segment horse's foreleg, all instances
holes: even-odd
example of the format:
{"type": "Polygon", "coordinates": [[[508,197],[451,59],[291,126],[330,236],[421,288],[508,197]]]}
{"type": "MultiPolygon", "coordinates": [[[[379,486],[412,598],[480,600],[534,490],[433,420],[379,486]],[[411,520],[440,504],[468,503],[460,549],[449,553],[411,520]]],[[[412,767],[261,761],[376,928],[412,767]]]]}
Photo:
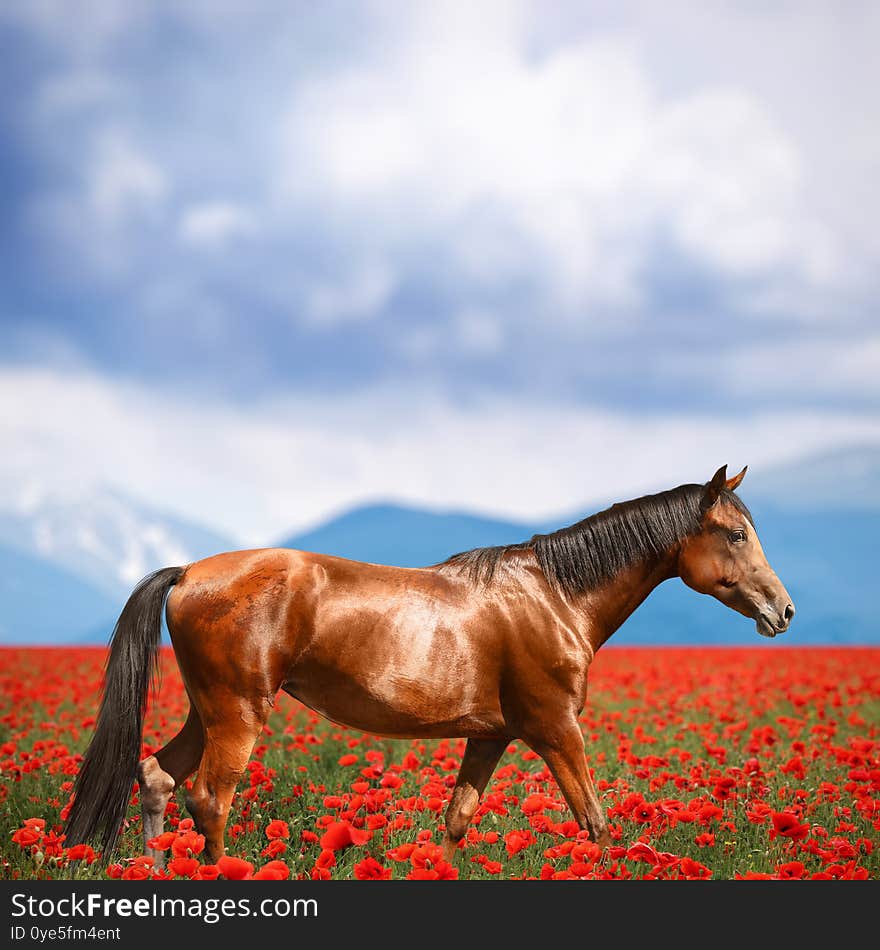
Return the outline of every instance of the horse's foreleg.
{"type": "Polygon", "coordinates": [[[204,751],[194,786],[187,798],[187,807],[194,819],[198,830],[206,837],[206,851],[209,861],[216,863],[225,852],[224,835],[229,812],[237,784],[244,773],[253,748],[265,722],[270,708],[268,702],[254,703],[233,700],[224,705],[217,703],[214,715],[206,718],[204,751]]]}
{"type": "Polygon", "coordinates": [[[557,782],[579,826],[589,831],[591,839],[604,849],[611,844],[605,814],[589,773],[584,752],[583,736],[576,719],[566,726],[563,732],[555,736],[552,740],[536,737],[528,743],[544,760],[557,782]]]}
{"type": "Polygon", "coordinates": [[[472,738],[467,741],[465,753],[450,803],[447,809],[445,819],[446,829],[443,842],[444,858],[451,862],[459,843],[464,835],[478,805],[480,797],[509,741],[508,739],[476,739],[472,738]]]}
{"type": "Polygon", "coordinates": [[[149,848],[148,842],[162,834],[164,827],[164,816],[167,805],[174,791],[198,766],[203,750],[203,733],[201,719],[192,703],[187,719],[178,734],[160,750],[140,762],[138,772],[144,841],[144,853],[153,857],[155,867],[163,867],[166,853],[149,848]]]}

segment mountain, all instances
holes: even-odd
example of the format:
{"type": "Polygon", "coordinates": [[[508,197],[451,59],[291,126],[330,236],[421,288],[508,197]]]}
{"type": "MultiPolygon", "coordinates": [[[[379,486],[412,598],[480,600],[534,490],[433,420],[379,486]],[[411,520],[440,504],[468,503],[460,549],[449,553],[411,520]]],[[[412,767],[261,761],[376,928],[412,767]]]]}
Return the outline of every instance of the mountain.
{"type": "Polygon", "coordinates": [[[26,643],[30,645],[81,642],[84,638],[95,639],[99,628],[104,632],[97,640],[105,643],[121,604],[105,592],[67,571],[19,549],[0,543],[0,643],[26,643]]]}
{"type": "Polygon", "coordinates": [[[0,506],[0,643],[57,643],[106,642],[115,621],[133,586],[148,572],[165,566],[182,564],[239,546],[220,534],[144,504],[108,487],[51,494],[30,490],[5,495],[16,500],[0,506]]]}
{"type": "Polygon", "coordinates": [[[279,546],[330,554],[358,560],[402,566],[420,566],[436,563],[457,552],[479,546],[512,543],[530,536],[535,530],[526,525],[454,511],[433,511],[389,503],[360,506],[332,519],[312,531],[292,536],[280,542],[279,546]]]}
{"type": "Polygon", "coordinates": [[[17,504],[0,510],[0,541],[62,569],[116,598],[127,593],[149,571],[165,566],[185,564],[195,559],[236,547],[234,543],[219,534],[144,504],[112,488],[98,488],[60,494],[32,490],[21,493],[17,504]]]}
{"type": "MultiPolygon", "coordinates": [[[[113,489],[99,489],[62,496],[30,491],[19,494],[16,503],[0,504],[0,642],[61,643],[104,642],[133,584],[151,569],[190,561],[239,546],[217,533],[146,505],[113,489]]],[[[798,613],[782,643],[880,643],[880,631],[873,605],[874,574],[880,518],[880,449],[858,446],[760,472],[750,471],[740,493],[751,509],[767,556],[793,597],[798,613]]],[[[412,566],[435,564],[456,552],[479,546],[510,543],[569,524],[604,506],[598,504],[545,523],[528,524],[459,511],[443,511],[390,503],[364,505],[329,519],[315,529],[285,538],[279,545],[381,563],[412,566]]],[[[654,592],[616,635],[612,643],[705,643],[766,645],[751,622],[672,579],[654,592]]]]}

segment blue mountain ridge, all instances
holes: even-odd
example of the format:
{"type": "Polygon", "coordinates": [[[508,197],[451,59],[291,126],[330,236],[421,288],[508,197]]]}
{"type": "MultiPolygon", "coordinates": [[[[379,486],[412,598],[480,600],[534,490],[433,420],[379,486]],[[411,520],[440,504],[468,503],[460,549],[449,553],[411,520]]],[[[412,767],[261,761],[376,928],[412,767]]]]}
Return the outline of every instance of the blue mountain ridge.
{"type": "MultiPolygon", "coordinates": [[[[772,642],[758,636],[751,621],[690,590],[677,579],[661,585],[633,615],[611,641],[618,644],[880,644],[880,630],[872,603],[880,505],[872,486],[880,482],[880,451],[868,445],[750,474],[740,493],[751,509],[768,558],[792,595],[798,611],[789,633],[772,642]]],[[[127,584],[100,585],[94,578],[112,569],[113,561],[82,563],[66,549],[54,560],[23,541],[25,525],[8,523],[6,535],[0,530],[0,643],[105,643],[130,588],[127,584]]],[[[480,546],[512,543],[571,524],[605,504],[550,521],[532,524],[462,512],[384,502],[357,506],[310,530],[285,537],[278,545],[362,560],[404,566],[424,566],[440,562],[456,552],[480,546]]],[[[235,547],[220,536],[160,511],[142,513],[142,522],[164,526],[189,555],[181,563],[235,547]]],[[[162,552],[145,547],[145,571],[165,566],[162,552]]],[[[109,507],[97,504],[92,515],[97,528],[104,525],[109,507]]],[[[124,511],[145,512],[141,504],[118,496],[124,511]]],[[[61,527],[72,523],[61,509],[56,516],[61,527]]],[[[131,536],[115,527],[116,537],[126,540],[131,536]]],[[[70,517],[83,518],[82,507],[70,517]]]]}
{"type": "Polygon", "coordinates": [[[81,642],[86,632],[83,619],[87,625],[90,617],[97,625],[101,618],[114,618],[121,608],[122,602],[117,603],[110,595],[61,568],[13,547],[0,543],[0,643],[19,643],[33,645],[81,642]]]}

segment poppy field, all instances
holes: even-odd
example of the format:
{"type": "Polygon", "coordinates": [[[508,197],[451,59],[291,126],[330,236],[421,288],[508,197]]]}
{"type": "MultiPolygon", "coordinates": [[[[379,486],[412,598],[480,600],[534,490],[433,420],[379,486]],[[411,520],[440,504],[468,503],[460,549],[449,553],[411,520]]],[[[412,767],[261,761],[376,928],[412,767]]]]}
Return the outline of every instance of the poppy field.
{"type": "MultiPolygon", "coordinates": [[[[227,830],[227,855],[215,866],[204,863],[204,841],[184,809],[185,789],[180,789],[166,811],[166,832],[152,844],[167,854],[164,870],[144,856],[136,785],[118,852],[105,864],[88,845],[66,848],[61,828],[78,766],[94,725],[105,651],[97,648],[1,649],[0,687],[0,878],[182,878],[429,879],[581,879],[880,878],[880,648],[613,648],[602,651],[591,670],[588,702],[581,719],[589,764],[609,820],[613,844],[604,854],[578,829],[543,761],[520,742],[511,743],[492,778],[454,863],[443,862],[440,847],[445,810],[464,751],[464,740],[389,740],[336,726],[282,694],[238,788],[227,830]]],[[[161,688],[147,713],[144,755],[167,743],[185,719],[187,701],[172,653],[164,652],[161,688]]]]}

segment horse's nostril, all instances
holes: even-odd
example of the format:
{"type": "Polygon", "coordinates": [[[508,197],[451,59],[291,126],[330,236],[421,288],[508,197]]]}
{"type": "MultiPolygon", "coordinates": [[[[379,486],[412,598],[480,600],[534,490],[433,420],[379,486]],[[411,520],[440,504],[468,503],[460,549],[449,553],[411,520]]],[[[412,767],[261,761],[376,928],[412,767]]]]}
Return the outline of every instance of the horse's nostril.
{"type": "Polygon", "coordinates": [[[789,622],[793,617],[795,613],[795,609],[793,604],[789,603],[786,607],[783,614],[785,622],[789,622]]]}

